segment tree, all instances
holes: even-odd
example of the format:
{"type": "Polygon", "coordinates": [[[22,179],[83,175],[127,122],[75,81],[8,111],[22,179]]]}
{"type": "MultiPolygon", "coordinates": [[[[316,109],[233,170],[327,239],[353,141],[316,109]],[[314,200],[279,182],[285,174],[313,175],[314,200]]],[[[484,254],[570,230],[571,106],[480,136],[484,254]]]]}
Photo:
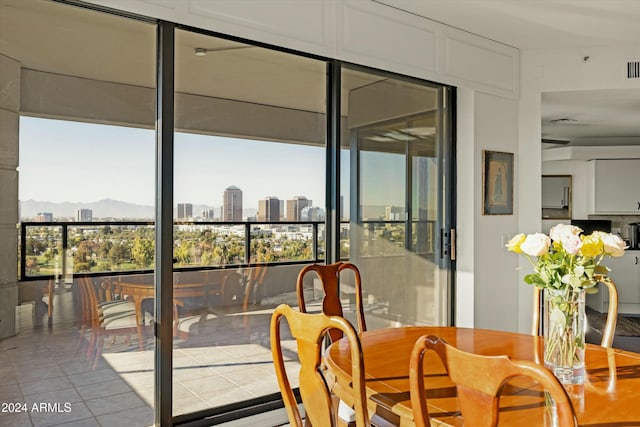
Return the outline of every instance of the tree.
{"type": "Polygon", "coordinates": [[[177,260],[178,264],[182,266],[187,265],[191,262],[191,242],[185,242],[174,248],[174,256],[177,260]]]}
{"type": "Polygon", "coordinates": [[[119,243],[114,245],[113,245],[109,251],[108,255],[108,259],[114,267],[129,259],[130,257],[129,252],[129,248],[123,243],[119,243]]]}
{"type": "Polygon", "coordinates": [[[104,240],[99,244],[98,251],[98,256],[102,259],[107,259],[111,250],[113,246],[112,242],[108,240],[104,240]]]}
{"type": "Polygon", "coordinates": [[[40,270],[38,262],[36,257],[28,257],[25,263],[25,267],[27,274],[31,274],[36,273],[40,270]]]}
{"type": "Polygon", "coordinates": [[[88,263],[92,258],[94,251],[94,246],[95,246],[93,242],[84,240],[77,245],[77,249],[74,254],[74,257],[78,263],[88,263]]]}
{"type": "Polygon", "coordinates": [[[151,266],[154,259],[154,241],[147,238],[136,237],[134,240],[132,250],[132,257],[137,266],[141,269],[151,266]]]}
{"type": "Polygon", "coordinates": [[[55,257],[58,253],[58,252],[57,248],[52,248],[50,247],[46,249],[43,255],[45,260],[46,260],[47,264],[51,263],[51,262],[55,257]]]}
{"type": "Polygon", "coordinates": [[[215,258],[212,252],[207,250],[208,251],[203,251],[201,255],[201,265],[205,266],[214,265],[215,263],[215,258]]]}
{"type": "Polygon", "coordinates": [[[28,237],[26,241],[26,255],[40,255],[45,249],[43,242],[39,239],[31,237],[28,237]]]}

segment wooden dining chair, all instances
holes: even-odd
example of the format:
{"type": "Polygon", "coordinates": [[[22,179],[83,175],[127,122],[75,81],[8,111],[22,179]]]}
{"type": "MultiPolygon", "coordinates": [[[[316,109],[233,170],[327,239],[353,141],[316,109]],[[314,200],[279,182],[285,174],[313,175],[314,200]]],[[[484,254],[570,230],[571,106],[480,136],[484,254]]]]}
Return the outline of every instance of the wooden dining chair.
{"type": "MultiPolygon", "coordinates": [[[[344,317],[340,294],[340,274],[342,271],[349,270],[353,271],[355,279],[355,295],[356,319],[359,333],[366,331],[366,325],[362,297],[361,275],[356,265],[348,262],[337,262],[329,265],[314,264],[304,267],[300,272],[297,279],[296,289],[298,305],[301,312],[307,312],[305,301],[303,283],[305,275],[312,271],[316,273],[322,285],[322,289],[324,294],[322,304],[322,312],[327,315],[344,317]]],[[[342,333],[338,330],[330,330],[329,335],[332,342],[342,338],[342,333]]]]}
{"type": "Polygon", "coordinates": [[[577,418],[568,394],[556,377],[547,369],[541,365],[528,361],[515,361],[506,356],[485,356],[465,352],[450,345],[438,337],[425,335],[419,338],[414,346],[410,361],[410,396],[416,427],[431,426],[425,388],[423,359],[427,350],[433,350],[438,354],[444,365],[452,382],[456,384],[458,403],[465,425],[477,427],[493,427],[497,425],[499,414],[499,399],[503,386],[512,378],[519,376],[526,376],[538,382],[546,392],[550,393],[558,410],[559,426],[577,426],[577,418]]]}
{"type": "Polygon", "coordinates": [[[367,398],[365,386],[363,356],[360,341],[352,325],[344,318],[337,316],[328,316],[322,313],[312,314],[296,311],[285,303],[277,307],[272,315],[270,327],[270,338],[272,354],[277,378],[291,427],[303,427],[303,422],[287,373],[281,343],[281,320],[283,316],[287,321],[291,335],[296,341],[300,366],[299,377],[299,389],[308,425],[319,427],[337,426],[337,417],[333,400],[326,381],[321,371],[321,366],[324,336],[329,329],[340,330],[349,343],[352,368],[352,391],[357,427],[370,426],[367,409],[367,398]]]}
{"type": "MultiPolygon", "coordinates": [[[[611,348],[614,338],[617,320],[618,308],[618,294],[616,286],[613,280],[609,278],[605,278],[599,274],[594,277],[607,287],[609,292],[609,298],[607,318],[602,336],[601,347],[611,348]]],[[[533,290],[533,317],[531,334],[535,336],[540,334],[540,325],[542,290],[534,285],[533,290]]]]}

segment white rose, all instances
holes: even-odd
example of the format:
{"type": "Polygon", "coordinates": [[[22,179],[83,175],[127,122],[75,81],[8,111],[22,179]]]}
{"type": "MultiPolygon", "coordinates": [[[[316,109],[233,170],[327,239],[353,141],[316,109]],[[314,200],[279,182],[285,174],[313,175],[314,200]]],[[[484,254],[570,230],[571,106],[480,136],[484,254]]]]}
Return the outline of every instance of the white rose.
{"type": "Polygon", "coordinates": [[[624,251],[627,247],[624,242],[619,236],[608,233],[599,233],[599,237],[603,243],[605,253],[613,257],[619,257],[624,255],[624,251]]]}
{"type": "Polygon", "coordinates": [[[519,248],[526,254],[532,256],[539,256],[543,255],[547,253],[551,242],[549,236],[539,233],[529,234],[519,248]]]}
{"type": "Polygon", "coordinates": [[[552,240],[555,241],[562,242],[567,238],[571,236],[578,236],[583,230],[579,227],[567,224],[563,224],[561,223],[551,228],[549,235],[552,240]]]}
{"type": "Polygon", "coordinates": [[[563,247],[567,253],[574,255],[578,253],[582,245],[582,241],[579,236],[575,235],[564,235],[561,242],[563,247]]]}

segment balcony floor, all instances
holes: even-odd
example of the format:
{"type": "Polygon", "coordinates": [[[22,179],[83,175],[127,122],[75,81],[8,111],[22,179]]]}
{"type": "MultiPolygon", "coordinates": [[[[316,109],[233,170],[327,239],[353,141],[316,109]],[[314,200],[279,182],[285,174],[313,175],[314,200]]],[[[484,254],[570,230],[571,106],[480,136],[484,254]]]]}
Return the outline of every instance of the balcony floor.
{"type": "MultiPolygon", "coordinates": [[[[153,424],[154,355],[152,334],[147,330],[144,340],[144,350],[140,351],[135,335],[129,342],[123,337],[118,337],[115,343],[105,343],[103,353],[96,366],[85,357],[86,340],[82,339],[74,323],[71,307],[71,293],[56,289],[54,319],[49,325],[45,313],[38,315],[33,303],[17,306],[17,335],[0,341],[0,402],[20,404],[19,408],[12,408],[10,413],[0,412],[0,426],[118,426],[147,426],[153,424]]],[[[263,305],[260,310],[237,313],[218,314],[207,313],[190,330],[200,332],[187,338],[174,338],[173,402],[175,415],[219,406],[277,392],[278,388],[268,342],[268,328],[271,310],[263,305]]]]}

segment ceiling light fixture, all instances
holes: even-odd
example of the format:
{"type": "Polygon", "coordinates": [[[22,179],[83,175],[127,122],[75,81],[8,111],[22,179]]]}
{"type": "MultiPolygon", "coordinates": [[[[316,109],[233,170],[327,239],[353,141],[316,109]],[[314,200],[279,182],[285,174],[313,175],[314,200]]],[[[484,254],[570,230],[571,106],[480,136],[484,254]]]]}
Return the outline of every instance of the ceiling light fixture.
{"type": "Polygon", "coordinates": [[[548,120],[549,123],[560,124],[575,123],[578,121],[577,120],[572,118],[566,117],[562,117],[560,118],[548,120]]]}
{"type": "Polygon", "coordinates": [[[232,46],[228,47],[212,48],[209,49],[207,48],[196,47],[194,50],[194,55],[200,57],[204,56],[209,52],[213,52],[224,51],[242,49],[251,48],[255,46],[252,46],[243,45],[241,46],[232,46]]]}
{"type": "Polygon", "coordinates": [[[542,138],[541,141],[544,144],[549,144],[566,145],[570,143],[570,141],[568,140],[560,140],[554,139],[542,138]]]}

